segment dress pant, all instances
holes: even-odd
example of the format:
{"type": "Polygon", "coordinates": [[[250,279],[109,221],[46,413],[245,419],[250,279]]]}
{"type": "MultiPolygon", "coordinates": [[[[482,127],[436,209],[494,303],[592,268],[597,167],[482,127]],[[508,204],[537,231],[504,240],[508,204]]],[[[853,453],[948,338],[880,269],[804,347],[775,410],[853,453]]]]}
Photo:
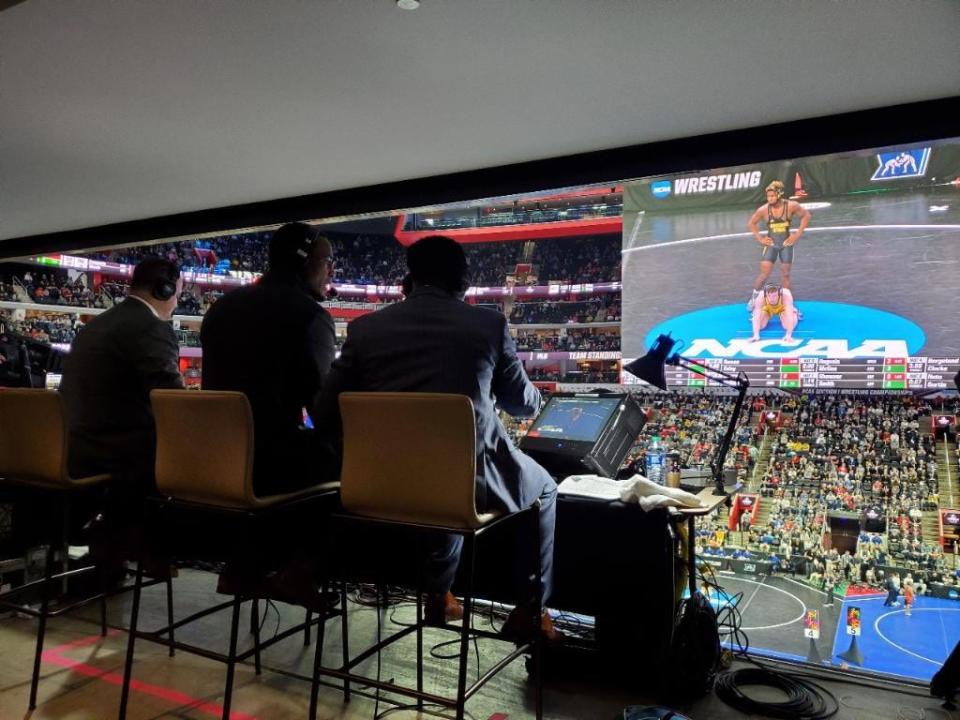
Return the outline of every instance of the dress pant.
{"type": "MultiPolygon", "coordinates": [[[[436,543],[430,549],[425,568],[425,589],[432,593],[444,593],[450,590],[454,582],[464,539],[460,536],[443,534],[437,536],[436,543]]],[[[541,504],[539,515],[542,601],[545,605],[551,593],[553,581],[553,558],[557,493],[556,484],[551,480],[542,489],[539,500],[541,504]]],[[[513,555],[513,569],[518,605],[522,598],[528,570],[526,556],[523,552],[513,555]]]]}

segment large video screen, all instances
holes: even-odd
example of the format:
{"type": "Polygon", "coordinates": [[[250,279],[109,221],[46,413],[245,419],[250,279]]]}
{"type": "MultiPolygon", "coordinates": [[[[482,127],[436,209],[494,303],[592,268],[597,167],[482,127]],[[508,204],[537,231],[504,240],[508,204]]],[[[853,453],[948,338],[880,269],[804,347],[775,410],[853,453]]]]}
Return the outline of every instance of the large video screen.
{"type": "MultiPolygon", "coordinates": [[[[821,156],[638,180],[624,185],[623,262],[623,354],[625,361],[644,355],[659,334],[670,332],[683,356],[720,368],[746,372],[754,386],[797,388],[871,388],[893,390],[953,387],[952,379],[960,365],[960,138],[935,142],[838,155],[821,156]]],[[[669,384],[693,386],[711,384],[702,375],[668,368],[669,384]]]]}

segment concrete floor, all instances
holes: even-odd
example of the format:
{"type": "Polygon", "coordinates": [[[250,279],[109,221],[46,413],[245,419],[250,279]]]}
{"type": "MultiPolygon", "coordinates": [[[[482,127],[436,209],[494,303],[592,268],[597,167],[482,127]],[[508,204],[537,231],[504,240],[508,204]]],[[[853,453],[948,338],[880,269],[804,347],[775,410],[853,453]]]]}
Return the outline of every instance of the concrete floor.
{"type": "MultiPolygon", "coordinates": [[[[24,719],[95,720],[117,717],[126,635],[119,629],[100,639],[95,607],[50,621],[36,712],[29,714],[27,704],[37,621],[13,616],[0,620],[0,720],[24,719]]],[[[136,681],[128,713],[130,720],[207,719],[220,716],[225,666],[181,652],[171,659],[163,646],[138,641],[134,674],[136,681]]],[[[306,718],[310,684],[290,674],[309,675],[315,648],[305,648],[300,634],[264,651],[264,673],[257,678],[251,663],[237,669],[232,714],[234,720],[281,720],[306,718]]],[[[656,699],[621,687],[565,681],[545,685],[545,717],[558,720],[589,719],[611,720],[629,704],[655,704],[656,699]]],[[[932,698],[835,682],[824,683],[842,702],[837,718],[855,720],[949,717],[932,698]]],[[[523,665],[518,661],[497,676],[468,703],[469,717],[479,720],[517,720],[534,717],[531,692],[523,665]]],[[[174,581],[175,613],[179,617],[225,598],[214,593],[215,576],[188,569],[174,581]]],[[[373,719],[375,706],[373,699],[358,694],[346,705],[338,689],[322,687],[318,717],[328,720],[373,719]]],[[[181,630],[178,639],[225,651],[229,625],[229,610],[181,630]]],[[[412,635],[382,657],[381,676],[404,682],[413,679],[414,641],[412,635]]],[[[352,604],[350,610],[351,649],[356,652],[376,637],[376,611],[352,604]]],[[[455,685],[455,661],[427,658],[426,688],[448,693],[455,685]]],[[[680,709],[698,720],[744,717],[711,695],[680,709]]],[[[144,629],[160,625],[166,613],[162,586],[143,593],[144,629]]],[[[329,622],[324,654],[330,665],[340,654],[340,631],[336,621],[329,622]]],[[[128,621],[129,595],[112,600],[108,621],[115,626],[128,621]]],[[[481,664],[486,669],[506,646],[494,641],[479,641],[481,664]]],[[[304,611],[278,604],[281,630],[302,619],[304,611]]],[[[385,626],[412,619],[412,607],[401,606],[385,615],[385,626]]],[[[432,629],[426,636],[425,647],[456,637],[451,633],[432,629]]],[[[267,612],[262,631],[264,639],[272,636],[278,618],[272,609],[267,612]]],[[[388,718],[424,718],[411,709],[385,713],[388,718]]],[[[240,647],[249,647],[246,605],[241,628],[240,647]]],[[[376,676],[376,662],[372,659],[362,670],[376,676]]],[[[391,707],[389,701],[380,701],[380,713],[391,707]]],[[[476,677],[476,663],[473,659],[469,677],[476,677]]]]}

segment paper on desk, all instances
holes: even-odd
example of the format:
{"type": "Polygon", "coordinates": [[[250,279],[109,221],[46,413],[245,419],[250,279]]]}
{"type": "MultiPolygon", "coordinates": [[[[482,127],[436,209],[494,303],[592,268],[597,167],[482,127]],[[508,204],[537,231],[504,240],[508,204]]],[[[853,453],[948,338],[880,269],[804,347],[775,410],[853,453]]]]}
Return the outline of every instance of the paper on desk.
{"type": "Polygon", "coordinates": [[[670,488],[657,484],[638,474],[627,480],[619,481],[595,475],[579,475],[569,476],[560,483],[558,490],[561,494],[574,495],[609,500],[620,500],[626,503],[639,504],[644,511],[662,507],[703,507],[700,499],[695,495],[677,488],[670,488]]]}
{"type": "Polygon", "coordinates": [[[595,499],[612,500],[620,500],[622,492],[628,488],[630,481],[620,481],[596,475],[574,475],[566,478],[559,484],[558,489],[559,494],[581,496],[595,499]]]}

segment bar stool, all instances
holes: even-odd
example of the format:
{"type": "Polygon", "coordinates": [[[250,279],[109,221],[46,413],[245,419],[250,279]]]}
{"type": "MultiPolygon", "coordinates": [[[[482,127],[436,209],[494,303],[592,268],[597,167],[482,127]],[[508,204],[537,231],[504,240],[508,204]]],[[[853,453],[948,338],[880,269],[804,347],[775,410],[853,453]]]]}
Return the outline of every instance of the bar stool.
{"type": "MultiPolygon", "coordinates": [[[[285,513],[304,508],[305,503],[334,502],[339,483],[325,483],[284,495],[258,497],[253,491],[253,417],[246,395],[236,392],[183,390],[152,390],[151,399],[157,429],[156,482],[161,497],[148,501],[145,534],[148,542],[171,556],[237,561],[249,556],[268,530],[282,527],[285,513]]],[[[237,652],[240,608],[250,598],[256,615],[258,598],[246,596],[236,589],[231,600],[200,611],[156,631],[146,632],[138,628],[143,573],[139,565],[134,590],[119,716],[123,720],[126,716],[136,639],[162,642],[159,638],[177,628],[227,608],[232,608],[228,654],[176,641],[175,648],[227,664],[223,718],[230,718],[235,663],[254,657],[256,673],[261,673],[260,653],[264,649],[317,623],[321,636],[325,621],[339,615],[343,620],[344,645],[346,649],[345,589],[340,589],[340,610],[335,610],[330,603],[321,608],[317,619],[308,611],[305,621],[261,643],[258,623],[250,623],[254,637],[253,648],[237,652]]]]}
{"type": "Polygon", "coordinates": [[[341,475],[341,502],[346,513],[337,518],[351,524],[391,526],[423,532],[456,534],[464,539],[461,561],[465,584],[456,697],[441,696],[423,691],[423,629],[425,625],[421,589],[417,588],[416,622],[371,646],[339,668],[324,667],[321,662],[322,636],[318,636],[313,682],[310,719],[315,720],[316,698],[321,675],[339,678],[415,698],[418,709],[422,709],[425,701],[454,709],[458,720],[464,719],[466,701],[499,671],[529,651],[533,656],[533,678],[535,685],[536,718],[542,718],[540,606],[539,505],[511,514],[477,513],[475,501],[476,432],[473,405],[468,396],[427,393],[343,392],[339,397],[343,427],[343,463],[341,475]],[[476,541],[493,527],[510,522],[524,522],[530,535],[531,641],[519,644],[469,687],[466,683],[471,635],[504,641],[497,633],[471,629],[476,541]],[[355,674],[352,668],[410,633],[416,633],[417,655],[417,688],[401,687],[394,683],[355,674]]]}
{"type": "MultiPolygon", "coordinates": [[[[108,595],[123,592],[123,588],[109,593],[104,586],[97,594],[54,609],[50,608],[52,590],[56,583],[97,570],[96,564],[69,570],[67,550],[72,505],[80,495],[103,492],[112,478],[105,474],[82,478],[72,478],[67,471],[67,447],[68,433],[63,398],[58,392],[36,389],[0,389],[0,478],[0,487],[25,498],[41,499],[50,503],[54,537],[48,537],[43,578],[19,586],[0,595],[0,606],[39,618],[36,646],[29,702],[29,709],[35,710],[43,646],[48,618],[59,616],[99,599],[101,614],[101,634],[105,636],[107,631],[106,602],[108,595]],[[40,610],[11,601],[16,595],[37,591],[41,594],[40,610]],[[62,567],[61,572],[54,573],[55,553],[60,548],[62,567]]],[[[167,581],[169,603],[170,580],[168,576],[167,581]]],[[[153,585],[163,580],[154,580],[146,584],[153,585]]]]}

